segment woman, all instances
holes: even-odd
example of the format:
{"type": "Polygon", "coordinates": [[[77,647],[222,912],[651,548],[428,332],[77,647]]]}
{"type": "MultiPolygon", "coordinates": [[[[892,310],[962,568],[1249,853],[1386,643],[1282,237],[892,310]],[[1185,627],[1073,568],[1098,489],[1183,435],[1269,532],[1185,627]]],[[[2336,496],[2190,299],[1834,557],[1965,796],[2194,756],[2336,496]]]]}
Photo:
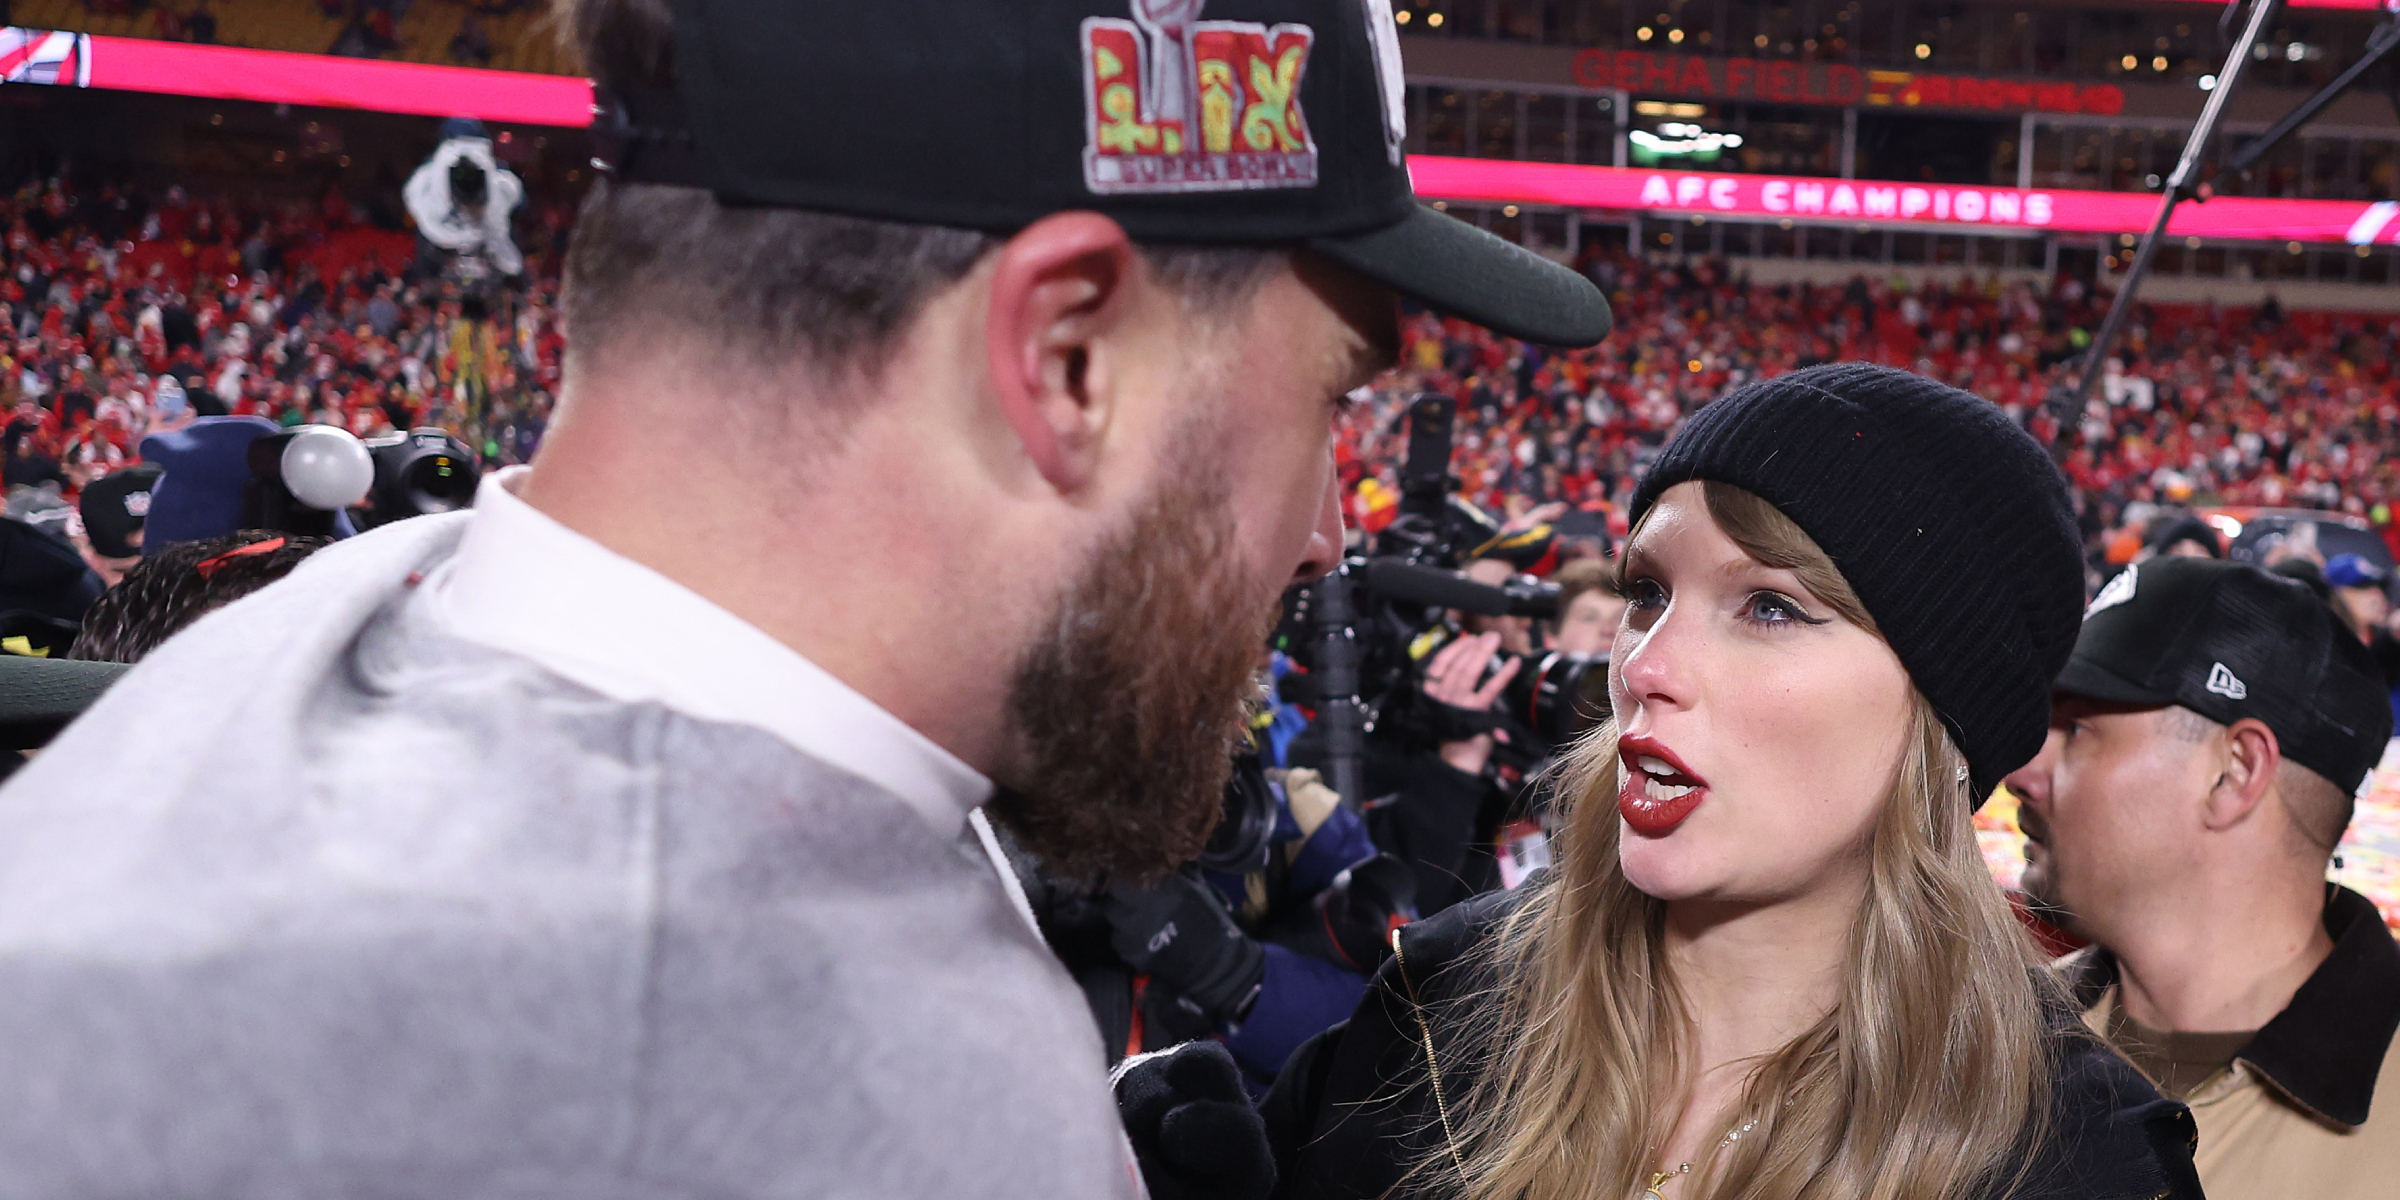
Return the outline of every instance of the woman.
{"type": "Polygon", "coordinates": [[[1703,1197],[1959,1200],[2006,1196],[2144,1200],[2200,1195],[2189,1162],[2190,1117],[2081,1029],[1981,861],[1969,816],[1996,781],[2038,751],[2047,727],[2047,685],[2070,651],[2081,608],[2079,542],[2062,480],[2042,449],[1982,400],[1897,370],[1845,364],[1805,370],[1736,391],[1701,410],[1667,448],[1635,496],[1617,584],[1629,606],[1613,646],[1612,722],[1575,749],[1565,780],[1554,873],[1408,928],[1354,1018],[1296,1054],[1266,1106],[1286,1197],[1436,1194],[1486,1200],[1699,1200],[1703,1197]]]}

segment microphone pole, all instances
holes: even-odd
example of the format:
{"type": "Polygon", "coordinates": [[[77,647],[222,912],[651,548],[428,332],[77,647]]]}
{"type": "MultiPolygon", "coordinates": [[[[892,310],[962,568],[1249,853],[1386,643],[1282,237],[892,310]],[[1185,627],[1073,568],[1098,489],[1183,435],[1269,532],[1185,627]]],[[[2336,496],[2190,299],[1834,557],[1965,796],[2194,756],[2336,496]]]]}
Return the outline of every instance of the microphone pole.
{"type": "Polygon", "coordinates": [[[2226,106],[2267,24],[2279,7],[2277,0],[2253,0],[2249,20],[2235,43],[2171,176],[2166,182],[2154,223],[2142,240],[2101,327],[2089,348],[2077,386],[2071,394],[2054,393],[2052,401],[2058,426],[2053,452],[2063,454],[2068,431],[2073,428],[2102,374],[2103,366],[2129,315],[2137,293],[2163,241],[2175,207],[2184,196],[2198,188],[2200,167],[2221,123],[2226,106]]]}

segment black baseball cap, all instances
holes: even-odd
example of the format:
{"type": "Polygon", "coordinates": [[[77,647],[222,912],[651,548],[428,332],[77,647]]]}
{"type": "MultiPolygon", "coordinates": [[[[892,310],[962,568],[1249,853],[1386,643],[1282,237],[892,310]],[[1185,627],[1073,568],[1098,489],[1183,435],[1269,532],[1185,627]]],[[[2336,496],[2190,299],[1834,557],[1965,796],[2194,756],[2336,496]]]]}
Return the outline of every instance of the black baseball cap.
{"type": "Polygon", "coordinates": [[[724,204],[797,208],[1006,234],[1061,210],[1099,211],[1145,242],[1300,245],[1434,309],[1531,342],[1591,346],[1608,333],[1610,310],[1595,285],[1570,269],[1416,202],[1404,160],[1406,96],[1389,0],[673,0],[676,86],[670,94],[602,76],[594,126],[604,168],[622,180],[707,188],[724,204]]]}
{"type": "Polygon", "coordinates": [[[2223,725],[2254,717],[2275,732],[2283,755],[2353,793],[2380,758],[2394,728],[2389,694],[2369,651],[2304,583],[2247,564],[2214,559],[2169,557],[2134,564],[2109,582],[2090,604],[2070,661],[2055,683],[2059,693],[2146,707],[2182,706],[2223,725]]]}
{"type": "Polygon", "coordinates": [[[164,471],[160,466],[146,464],[124,468],[92,482],[82,492],[78,506],[88,539],[96,555],[111,559],[135,557],[141,553],[140,543],[134,539],[142,531],[149,511],[152,488],[164,471]]]}

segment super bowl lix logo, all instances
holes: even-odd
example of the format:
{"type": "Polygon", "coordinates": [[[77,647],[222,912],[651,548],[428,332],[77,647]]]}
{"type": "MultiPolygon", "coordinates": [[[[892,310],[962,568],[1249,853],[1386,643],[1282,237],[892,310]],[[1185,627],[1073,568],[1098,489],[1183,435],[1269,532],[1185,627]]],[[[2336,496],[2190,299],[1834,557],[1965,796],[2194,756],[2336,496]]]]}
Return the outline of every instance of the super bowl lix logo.
{"type": "Polygon", "coordinates": [[[1196,20],[1205,0],[1130,0],[1135,20],[1088,17],[1081,26],[1087,124],[1084,170],[1087,187],[1096,194],[1163,193],[1314,187],[1319,157],[1300,105],[1302,78],[1315,35],[1308,25],[1196,20]]]}

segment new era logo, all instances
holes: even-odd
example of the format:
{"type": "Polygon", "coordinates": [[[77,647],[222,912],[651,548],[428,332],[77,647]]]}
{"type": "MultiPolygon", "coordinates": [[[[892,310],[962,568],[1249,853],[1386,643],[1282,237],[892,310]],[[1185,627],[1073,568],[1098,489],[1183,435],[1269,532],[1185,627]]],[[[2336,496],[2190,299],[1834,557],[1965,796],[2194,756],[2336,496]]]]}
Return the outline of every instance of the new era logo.
{"type": "Polygon", "coordinates": [[[2238,701],[2247,697],[2247,685],[2220,662],[2215,662],[2204,685],[2204,690],[2238,701]]]}

